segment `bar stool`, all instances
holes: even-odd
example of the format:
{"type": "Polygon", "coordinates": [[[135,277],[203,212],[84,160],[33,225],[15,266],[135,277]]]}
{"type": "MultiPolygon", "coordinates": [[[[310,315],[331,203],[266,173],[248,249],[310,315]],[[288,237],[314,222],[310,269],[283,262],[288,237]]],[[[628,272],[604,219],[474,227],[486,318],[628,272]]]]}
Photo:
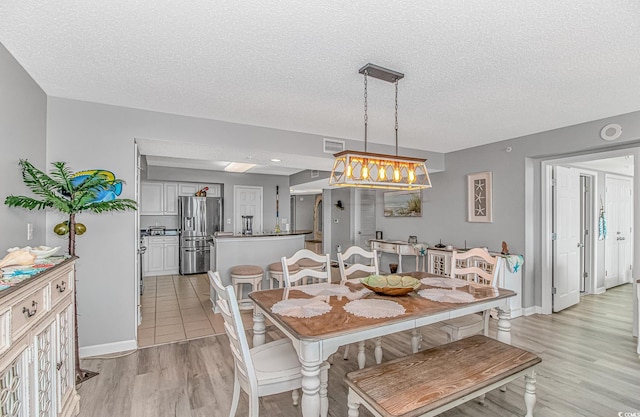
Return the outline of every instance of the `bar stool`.
{"type": "MultiPolygon", "coordinates": [[[[296,262],[302,270],[303,269],[307,269],[319,271],[323,271],[325,268],[325,264],[318,262],[312,260],[308,258],[302,258],[296,262]]],[[[311,278],[312,282],[314,283],[318,282],[317,279],[316,279],[311,278]]],[[[290,273],[294,273],[296,271],[290,271],[290,273]]]]}
{"type": "Polygon", "coordinates": [[[239,308],[244,310],[253,308],[253,302],[247,298],[242,298],[242,284],[248,284],[252,286],[252,291],[256,291],[261,289],[264,272],[262,267],[254,265],[238,265],[230,268],[230,274],[232,282],[238,295],[238,302],[239,308]]]}
{"type": "MultiPolygon", "coordinates": [[[[283,287],[283,281],[284,277],[283,273],[282,264],[281,262],[273,262],[268,267],[269,281],[270,289],[274,289],[274,280],[278,282],[278,287],[281,288],[283,287]]],[[[293,263],[295,264],[289,265],[288,269],[289,273],[297,273],[300,269],[300,265],[293,263]]]]}

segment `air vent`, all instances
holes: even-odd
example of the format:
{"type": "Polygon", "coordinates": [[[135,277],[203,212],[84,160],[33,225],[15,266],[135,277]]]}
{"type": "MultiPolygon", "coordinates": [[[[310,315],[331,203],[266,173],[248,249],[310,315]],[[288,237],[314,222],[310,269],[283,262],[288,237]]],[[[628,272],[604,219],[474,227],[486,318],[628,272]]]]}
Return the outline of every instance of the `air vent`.
{"type": "Polygon", "coordinates": [[[311,178],[315,178],[319,177],[319,170],[311,170],[311,178]]]}
{"type": "Polygon", "coordinates": [[[323,138],[323,149],[324,153],[326,153],[333,154],[345,150],[345,143],[346,142],[332,139],[323,138]]]}

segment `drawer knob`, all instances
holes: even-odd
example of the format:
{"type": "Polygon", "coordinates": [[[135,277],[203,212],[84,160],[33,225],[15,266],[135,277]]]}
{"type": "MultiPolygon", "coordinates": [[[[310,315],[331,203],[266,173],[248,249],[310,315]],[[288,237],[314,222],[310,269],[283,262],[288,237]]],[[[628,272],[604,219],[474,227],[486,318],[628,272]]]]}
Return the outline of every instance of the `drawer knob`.
{"type": "Polygon", "coordinates": [[[23,314],[24,314],[29,318],[33,316],[37,313],[37,308],[38,304],[36,301],[32,301],[32,309],[29,309],[27,306],[23,307],[23,314]]]}
{"type": "Polygon", "coordinates": [[[56,289],[57,289],[59,293],[63,293],[66,289],[66,283],[67,282],[63,281],[61,283],[56,285],[56,289]]]}

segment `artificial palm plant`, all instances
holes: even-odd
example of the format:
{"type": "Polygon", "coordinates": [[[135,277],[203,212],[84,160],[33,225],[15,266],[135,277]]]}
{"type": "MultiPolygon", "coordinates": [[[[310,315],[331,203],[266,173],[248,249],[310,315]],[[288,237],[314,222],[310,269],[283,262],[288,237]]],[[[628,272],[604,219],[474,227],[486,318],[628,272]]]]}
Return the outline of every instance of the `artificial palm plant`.
{"type": "MultiPolygon", "coordinates": [[[[18,196],[10,195],[5,200],[5,204],[11,207],[20,207],[30,210],[54,209],[69,216],[65,228],[56,227],[56,233],[68,234],[68,251],[70,256],[75,256],[76,234],[84,233],[84,226],[78,228],[76,224],[76,215],[82,212],[100,213],[118,211],[134,210],[138,207],[134,200],[116,198],[116,194],[110,191],[122,187],[123,181],[106,175],[104,171],[95,170],[79,175],[73,173],[67,166],[65,162],[52,162],[53,168],[49,174],[38,169],[26,160],[20,160],[20,166],[24,183],[37,197],[18,196]]],[[[78,341],[77,300],[74,307],[75,319],[75,328],[76,382],[79,383],[98,374],[94,372],[82,370],[80,366],[78,341]]]]}

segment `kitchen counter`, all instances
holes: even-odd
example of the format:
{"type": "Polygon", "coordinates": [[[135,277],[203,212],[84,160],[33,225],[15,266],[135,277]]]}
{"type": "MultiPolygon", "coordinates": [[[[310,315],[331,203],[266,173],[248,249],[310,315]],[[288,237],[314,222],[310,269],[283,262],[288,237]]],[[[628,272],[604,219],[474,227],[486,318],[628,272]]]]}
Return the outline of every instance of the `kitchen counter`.
{"type": "Polygon", "coordinates": [[[157,236],[177,236],[178,234],[178,230],[176,229],[166,229],[160,234],[151,234],[148,229],[144,229],[140,230],[140,237],[157,236]]]}
{"type": "Polygon", "coordinates": [[[309,234],[314,232],[310,230],[300,230],[302,231],[284,232],[278,233],[272,232],[262,233],[258,233],[250,235],[236,234],[225,234],[217,235],[215,239],[236,238],[255,238],[268,237],[287,236],[291,236],[304,235],[309,234]]]}

